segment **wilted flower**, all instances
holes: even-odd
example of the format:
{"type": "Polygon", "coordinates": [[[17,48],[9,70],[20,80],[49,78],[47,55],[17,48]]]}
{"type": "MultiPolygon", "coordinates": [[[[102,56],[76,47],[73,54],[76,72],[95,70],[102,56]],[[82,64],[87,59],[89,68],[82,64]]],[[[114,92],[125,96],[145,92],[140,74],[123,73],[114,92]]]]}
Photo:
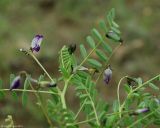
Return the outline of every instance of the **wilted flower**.
{"type": "Polygon", "coordinates": [[[108,68],[104,71],[103,78],[104,82],[107,84],[109,84],[109,82],[111,79],[112,75],[112,71],[109,65],[108,68]]]}
{"type": "Polygon", "coordinates": [[[40,87],[43,87],[41,88],[46,87],[56,87],[57,84],[54,82],[44,81],[40,81],[42,82],[39,82],[40,87]]]}
{"type": "Polygon", "coordinates": [[[43,35],[36,35],[33,39],[31,43],[31,50],[34,51],[38,52],[40,50],[40,46],[43,39],[43,35]]]}
{"type": "Polygon", "coordinates": [[[10,90],[15,89],[17,89],[20,85],[21,83],[20,76],[16,76],[12,82],[10,86],[10,90]]]}
{"type": "Polygon", "coordinates": [[[69,55],[70,54],[71,54],[75,52],[76,48],[76,44],[70,44],[68,48],[69,55]]]}
{"type": "Polygon", "coordinates": [[[138,84],[135,78],[129,77],[127,77],[127,81],[128,85],[129,86],[133,88],[135,88],[138,84]]]}

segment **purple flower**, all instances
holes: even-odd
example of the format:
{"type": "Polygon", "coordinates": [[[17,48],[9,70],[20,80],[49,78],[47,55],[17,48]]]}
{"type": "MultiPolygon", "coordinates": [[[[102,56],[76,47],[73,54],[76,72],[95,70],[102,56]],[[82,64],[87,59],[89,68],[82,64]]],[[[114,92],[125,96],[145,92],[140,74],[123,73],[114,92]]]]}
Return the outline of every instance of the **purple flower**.
{"type": "Polygon", "coordinates": [[[147,108],[141,108],[143,109],[138,109],[134,112],[138,114],[148,112],[150,110],[147,108]]]}
{"type": "Polygon", "coordinates": [[[149,108],[141,108],[136,110],[133,112],[129,114],[131,115],[136,115],[148,112],[149,110],[150,112],[149,108]]]}
{"type": "Polygon", "coordinates": [[[20,85],[21,84],[20,80],[20,76],[16,76],[12,82],[10,86],[10,90],[15,89],[17,89],[20,85]]]}
{"type": "Polygon", "coordinates": [[[43,39],[43,35],[36,35],[33,39],[31,45],[31,49],[33,53],[33,51],[38,52],[40,50],[40,46],[43,39]]]}
{"type": "Polygon", "coordinates": [[[110,67],[110,66],[104,71],[103,78],[103,79],[106,84],[109,84],[109,82],[111,79],[112,75],[112,71],[110,67]]]}

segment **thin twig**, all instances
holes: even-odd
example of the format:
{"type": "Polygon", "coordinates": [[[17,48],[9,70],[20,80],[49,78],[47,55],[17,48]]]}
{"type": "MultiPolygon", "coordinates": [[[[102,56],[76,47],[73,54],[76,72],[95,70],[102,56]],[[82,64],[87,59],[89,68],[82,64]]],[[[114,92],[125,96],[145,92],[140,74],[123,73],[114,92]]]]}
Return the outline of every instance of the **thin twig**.
{"type": "Polygon", "coordinates": [[[120,47],[122,44],[121,42],[113,51],[109,57],[109,58],[107,62],[103,67],[102,70],[98,76],[98,78],[97,78],[95,83],[97,84],[102,75],[104,71],[107,67],[112,57],[120,47]]]}
{"type": "MultiPolygon", "coordinates": [[[[43,91],[35,90],[31,90],[17,89],[12,89],[12,91],[23,92],[28,92],[33,93],[37,92],[47,94],[52,94],[57,95],[59,94],[54,92],[48,91],[43,91]]],[[[10,89],[0,89],[0,91],[10,91],[10,89]]]]}

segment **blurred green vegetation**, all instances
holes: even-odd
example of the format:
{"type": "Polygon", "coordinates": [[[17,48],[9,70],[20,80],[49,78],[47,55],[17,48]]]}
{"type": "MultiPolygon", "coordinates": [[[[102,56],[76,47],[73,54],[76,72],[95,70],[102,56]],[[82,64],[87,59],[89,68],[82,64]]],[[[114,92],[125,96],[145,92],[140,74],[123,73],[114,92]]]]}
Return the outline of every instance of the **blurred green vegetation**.
{"type": "MultiPolygon", "coordinates": [[[[103,81],[98,88],[102,94],[100,94],[110,102],[115,96],[115,90],[118,80],[125,75],[132,75],[136,77],[140,76],[145,79],[157,74],[160,70],[159,66],[160,64],[160,45],[159,41],[160,33],[160,26],[159,22],[160,12],[160,4],[159,0],[145,0],[141,1],[137,0],[93,0],[28,0],[0,0],[0,76],[4,81],[4,87],[9,88],[9,74],[13,73],[17,73],[22,70],[25,70],[36,78],[37,76],[43,72],[40,69],[30,57],[24,55],[18,51],[21,48],[29,48],[31,41],[35,34],[40,34],[44,35],[44,39],[42,43],[42,47],[40,52],[37,56],[47,70],[55,76],[57,76],[58,68],[58,51],[64,44],[77,43],[75,44],[85,43],[85,37],[89,34],[92,27],[98,26],[98,21],[102,19],[107,11],[113,7],[116,9],[116,20],[120,25],[124,41],[124,45],[122,47],[112,59],[112,67],[114,68],[111,86],[107,87],[104,86],[103,81]]],[[[0,124],[3,122],[7,114],[11,114],[18,124],[22,124],[27,127],[32,126],[43,127],[47,126],[46,122],[42,114],[37,114],[39,112],[35,103],[35,99],[31,96],[31,102],[27,108],[23,108],[20,102],[18,103],[12,100],[8,94],[5,99],[0,101],[1,110],[0,113],[0,124]]],[[[73,93],[68,99],[70,103],[69,106],[73,106],[72,105],[76,99],[73,93]]]]}

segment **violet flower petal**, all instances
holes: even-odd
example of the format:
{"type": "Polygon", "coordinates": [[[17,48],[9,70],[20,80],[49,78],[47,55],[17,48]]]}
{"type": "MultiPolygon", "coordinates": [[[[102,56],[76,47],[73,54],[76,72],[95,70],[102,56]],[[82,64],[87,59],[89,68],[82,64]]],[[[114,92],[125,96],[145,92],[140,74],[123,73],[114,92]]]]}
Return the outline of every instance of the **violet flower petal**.
{"type": "Polygon", "coordinates": [[[32,52],[33,51],[38,52],[40,50],[40,46],[43,39],[43,35],[36,35],[33,39],[31,45],[32,52]]]}
{"type": "Polygon", "coordinates": [[[10,90],[15,89],[17,89],[20,85],[20,76],[16,76],[12,82],[10,86],[10,90]]]}
{"type": "Polygon", "coordinates": [[[135,112],[138,114],[148,112],[150,110],[147,108],[143,108],[141,109],[137,109],[135,112]]]}

